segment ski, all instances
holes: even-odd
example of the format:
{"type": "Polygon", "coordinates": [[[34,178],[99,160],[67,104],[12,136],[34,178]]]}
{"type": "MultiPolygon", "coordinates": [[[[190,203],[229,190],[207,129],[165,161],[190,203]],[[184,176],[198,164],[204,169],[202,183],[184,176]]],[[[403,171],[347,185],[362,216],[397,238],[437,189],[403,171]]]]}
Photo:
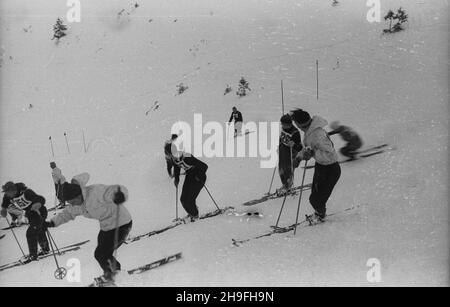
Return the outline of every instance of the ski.
{"type": "MultiPolygon", "coordinates": [[[[160,259],[145,265],[126,271],[129,275],[138,274],[148,271],[169,263],[178,260],[182,258],[182,253],[180,252],[160,259]]],[[[95,278],[93,283],[90,284],[86,287],[117,287],[117,286],[113,280],[105,282],[101,281],[101,278],[95,278]]]]}
{"type": "Polygon", "coordinates": [[[150,263],[143,266],[138,267],[131,270],[128,270],[127,273],[131,275],[134,274],[138,274],[151,270],[168,263],[177,260],[181,259],[182,255],[182,253],[181,252],[162,258],[156,261],[150,263]]]}
{"type": "Polygon", "coordinates": [[[5,236],[5,234],[1,235],[0,234],[0,239],[4,238],[5,236]]]}
{"type": "MultiPolygon", "coordinates": [[[[250,206],[258,204],[264,202],[268,200],[284,197],[286,195],[278,195],[276,191],[272,193],[267,195],[267,194],[260,198],[245,202],[245,203],[241,204],[245,206],[250,206]]],[[[312,184],[310,183],[303,186],[298,186],[291,188],[288,194],[288,195],[295,196],[301,190],[307,190],[311,188],[312,184]]]]}
{"type": "Polygon", "coordinates": [[[21,227],[29,224],[27,223],[23,223],[18,226],[16,225],[9,226],[1,229],[0,230],[8,230],[21,227]]]}
{"type": "MultiPolygon", "coordinates": [[[[239,240],[235,239],[232,238],[232,244],[237,247],[239,247],[244,243],[255,240],[265,237],[271,236],[275,234],[285,233],[294,230],[296,226],[299,226],[308,222],[307,226],[312,226],[310,223],[309,219],[304,219],[306,220],[301,221],[296,224],[295,223],[289,226],[285,227],[279,227],[271,226],[272,230],[263,234],[251,238],[239,240]]],[[[326,216],[326,218],[355,209],[361,206],[362,205],[356,205],[334,213],[332,213],[326,216]]],[[[326,220],[323,222],[322,223],[326,223],[326,220]]]]}
{"type": "MultiPolygon", "coordinates": [[[[128,244],[139,240],[142,238],[146,237],[150,237],[167,231],[176,227],[187,223],[186,219],[180,219],[173,221],[173,223],[163,228],[133,237],[130,237],[123,243],[128,244]]],[[[199,220],[200,220],[216,216],[221,214],[229,210],[234,209],[233,207],[224,207],[226,208],[216,210],[211,212],[209,212],[199,216],[199,220]]]]}
{"type": "MultiPolygon", "coordinates": [[[[82,246],[91,240],[87,240],[81,242],[69,245],[59,249],[59,254],[57,255],[62,255],[68,252],[79,250],[81,248],[81,244],[82,246]]],[[[29,264],[27,263],[25,264],[21,261],[23,260],[21,259],[14,262],[6,264],[0,266],[0,271],[6,270],[15,267],[19,266],[29,264]]],[[[38,256],[37,262],[38,261],[54,255],[50,251],[50,253],[43,255],[38,256]]],[[[34,261],[29,262],[29,263],[33,263],[34,261]]]]}

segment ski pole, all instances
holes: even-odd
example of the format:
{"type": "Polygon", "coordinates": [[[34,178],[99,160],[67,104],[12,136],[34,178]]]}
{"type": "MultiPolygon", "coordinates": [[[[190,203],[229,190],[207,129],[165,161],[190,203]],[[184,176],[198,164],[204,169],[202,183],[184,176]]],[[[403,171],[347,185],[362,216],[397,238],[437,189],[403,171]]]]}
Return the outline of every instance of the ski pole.
{"type": "Polygon", "coordinates": [[[278,168],[276,166],[273,171],[273,173],[270,185],[269,190],[267,193],[267,195],[270,195],[271,188],[273,183],[274,178],[276,169],[278,168]]]}
{"type": "Polygon", "coordinates": [[[286,192],[286,196],[285,194],[282,204],[277,220],[275,227],[276,228],[278,227],[279,219],[280,221],[281,214],[283,210],[284,205],[288,194],[286,192]]]}
{"type": "MultiPolygon", "coordinates": [[[[120,207],[119,209],[120,204],[117,204],[116,213],[116,226],[114,236],[114,249],[112,267],[112,271],[114,272],[116,271],[117,261],[116,257],[117,255],[118,244],[119,228],[119,215],[120,207]]],[[[118,192],[120,192],[120,188],[119,186],[118,192]]]]}
{"type": "Polygon", "coordinates": [[[219,210],[220,210],[219,206],[217,204],[209,191],[205,184],[203,184],[207,192],[211,198],[214,204],[217,208],[219,210]]]}
{"type": "Polygon", "coordinates": [[[57,251],[58,255],[61,255],[61,253],[57,245],[56,244],[56,243],[50,232],[48,231],[47,233],[49,238],[53,243],[57,251]]]}
{"type": "Polygon", "coordinates": [[[13,230],[11,225],[8,219],[8,217],[5,217],[10,229],[11,230],[16,241],[21,251],[24,258],[26,257],[24,252],[16,236],[14,231],[13,230]]]}
{"type": "MultiPolygon", "coordinates": [[[[299,212],[300,206],[302,195],[303,189],[300,189],[300,193],[299,198],[297,211],[296,218],[295,226],[294,231],[294,235],[295,237],[297,227],[299,212]]],[[[303,175],[301,186],[305,185],[304,184],[304,182],[307,166],[308,161],[306,160],[305,159],[305,163],[303,175]]]]}
{"type": "Polygon", "coordinates": [[[60,267],[56,257],[54,248],[51,240],[51,236],[47,228],[46,232],[47,236],[49,239],[49,244],[52,250],[52,252],[57,268],[54,273],[54,278],[62,280],[66,276],[67,272],[67,271],[64,267],[60,267]]]}
{"type": "Polygon", "coordinates": [[[178,186],[176,186],[176,220],[178,220],[178,186]]]}
{"type": "Polygon", "coordinates": [[[55,211],[54,209],[54,215],[56,215],[57,211],[57,206],[58,206],[57,204],[59,192],[60,186],[60,185],[58,182],[55,198],[54,207],[55,211]]]}

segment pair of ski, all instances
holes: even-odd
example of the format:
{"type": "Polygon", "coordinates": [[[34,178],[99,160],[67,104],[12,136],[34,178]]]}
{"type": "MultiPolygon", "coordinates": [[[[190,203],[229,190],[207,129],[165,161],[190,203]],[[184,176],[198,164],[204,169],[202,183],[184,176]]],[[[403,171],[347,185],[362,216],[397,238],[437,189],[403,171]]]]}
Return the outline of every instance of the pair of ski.
{"type": "MultiPolygon", "coordinates": [[[[145,265],[126,271],[129,275],[138,274],[148,271],[169,263],[178,260],[182,258],[182,253],[180,252],[160,259],[145,265]]],[[[100,278],[96,278],[93,283],[89,284],[88,287],[116,287],[116,285],[114,281],[102,282],[101,283],[100,278]]]]}
{"type": "MultiPolygon", "coordinates": [[[[232,238],[232,244],[237,247],[241,246],[244,242],[245,243],[262,238],[274,235],[275,234],[287,233],[293,230],[297,227],[303,224],[308,223],[307,226],[312,226],[316,224],[317,223],[311,222],[310,218],[306,215],[306,216],[305,220],[301,221],[296,224],[295,223],[289,226],[285,227],[281,227],[271,226],[272,230],[254,237],[246,239],[239,240],[235,239],[232,238]]],[[[356,205],[334,213],[327,215],[327,218],[332,216],[335,215],[349,211],[357,208],[361,206],[360,205],[356,205]]],[[[323,222],[322,223],[326,222],[326,220],[323,222]]]]}
{"type": "MultiPolygon", "coordinates": [[[[89,242],[91,240],[87,240],[81,242],[69,245],[58,249],[59,251],[58,255],[62,255],[66,253],[78,250],[82,247],[80,246],[83,245],[89,242]]],[[[23,259],[22,259],[6,264],[0,266],[0,271],[6,270],[15,267],[23,265],[30,263],[34,262],[33,261],[25,263],[23,259]]],[[[41,260],[45,258],[53,256],[53,255],[50,251],[49,253],[43,255],[39,255],[37,260],[41,260]]]]}
{"type": "MultiPolygon", "coordinates": [[[[285,194],[279,194],[276,192],[272,192],[274,193],[267,194],[260,198],[245,202],[241,205],[248,206],[250,206],[258,204],[266,201],[269,200],[280,198],[285,196],[285,194]]],[[[300,191],[301,190],[306,190],[311,189],[312,184],[310,183],[302,186],[298,186],[291,188],[287,194],[292,196],[296,196],[300,191]]]]}
{"type": "MultiPolygon", "coordinates": [[[[137,241],[145,237],[150,237],[167,231],[181,225],[188,223],[188,222],[190,218],[186,217],[187,218],[173,220],[173,223],[163,228],[133,237],[130,237],[123,243],[128,244],[137,241]]],[[[231,207],[224,207],[226,208],[216,210],[199,216],[200,220],[216,216],[224,213],[235,208],[231,207]]]]}

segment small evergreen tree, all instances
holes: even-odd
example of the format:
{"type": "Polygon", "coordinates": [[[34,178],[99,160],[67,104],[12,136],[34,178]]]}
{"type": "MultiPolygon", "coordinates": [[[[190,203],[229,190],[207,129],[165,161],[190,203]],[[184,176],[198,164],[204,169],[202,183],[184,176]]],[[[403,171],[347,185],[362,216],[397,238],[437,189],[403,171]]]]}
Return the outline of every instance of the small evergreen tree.
{"type": "Polygon", "coordinates": [[[246,96],[247,93],[246,92],[248,89],[250,92],[249,83],[244,79],[246,78],[242,77],[241,78],[238,85],[238,89],[236,93],[238,96],[243,97],[241,96],[246,96]]]}
{"type": "Polygon", "coordinates": [[[389,29],[384,29],[383,32],[386,33],[394,33],[403,30],[402,24],[408,21],[408,16],[405,11],[400,7],[397,11],[397,13],[395,13],[391,10],[390,9],[384,18],[384,20],[389,20],[389,29]],[[393,27],[392,24],[394,22],[397,21],[394,25],[393,27]]]}

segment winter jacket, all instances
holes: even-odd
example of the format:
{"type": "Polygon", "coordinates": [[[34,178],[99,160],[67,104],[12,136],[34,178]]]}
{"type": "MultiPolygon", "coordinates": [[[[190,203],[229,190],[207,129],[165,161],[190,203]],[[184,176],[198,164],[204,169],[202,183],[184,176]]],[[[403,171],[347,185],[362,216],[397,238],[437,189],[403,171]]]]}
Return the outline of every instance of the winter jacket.
{"type": "Polygon", "coordinates": [[[132,219],[130,214],[124,205],[116,205],[113,201],[114,195],[119,189],[125,194],[125,200],[128,200],[128,192],[127,188],[121,185],[111,185],[95,184],[87,186],[86,185],[89,179],[89,173],[83,173],[76,176],[72,179],[72,183],[76,183],[80,186],[84,200],[83,204],[78,206],[74,205],[67,205],[63,211],[55,217],[51,219],[56,227],[76,218],[77,216],[81,215],[87,218],[95,219],[100,222],[100,229],[103,231],[108,231],[129,223],[132,219]],[[117,221],[117,210],[119,210],[119,217],[117,221]]]}
{"type": "Polygon", "coordinates": [[[230,118],[228,122],[232,123],[233,118],[235,123],[238,122],[243,122],[243,118],[241,112],[239,111],[235,111],[234,113],[234,110],[231,114],[230,118]]]}
{"type": "Polygon", "coordinates": [[[338,156],[334,148],[334,144],[333,144],[324,128],[328,123],[325,119],[319,116],[313,116],[312,121],[309,127],[305,132],[303,141],[305,148],[298,154],[297,158],[302,158],[303,153],[306,149],[306,147],[310,147],[313,151],[313,156],[317,163],[323,165],[329,165],[338,162],[338,156]]]}
{"type": "Polygon", "coordinates": [[[62,174],[61,170],[57,167],[56,167],[52,169],[52,177],[55,184],[63,184],[66,180],[64,176],[62,174]]]}
{"type": "Polygon", "coordinates": [[[292,141],[295,143],[292,149],[296,152],[300,152],[298,151],[302,150],[301,138],[299,130],[293,126],[293,127],[287,130],[282,129],[280,135],[279,142],[279,146],[284,146],[288,149],[290,148],[288,145],[289,142],[292,141]]]}
{"type": "Polygon", "coordinates": [[[41,205],[45,205],[45,198],[42,196],[37,194],[32,190],[27,188],[24,183],[15,183],[17,191],[16,195],[13,197],[9,197],[6,195],[4,195],[1,207],[6,209],[11,205],[18,209],[27,211],[27,210],[31,209],[31,205],[36,203],[40,203],[41,205]]]}
{"type": "Polygon", "coordinates": [[[179,160],[173,159],[174,167],[174,176],[176,181],[178,181],[180,173],[180,168],[182,168],[186,171],[186,175],[193,175],[198,177],[201,179],[205,177],[206,172],[208,168],[207,164],[199,160],[190,154],[188,153],[183,153],[183,156],[179,160]]]}

